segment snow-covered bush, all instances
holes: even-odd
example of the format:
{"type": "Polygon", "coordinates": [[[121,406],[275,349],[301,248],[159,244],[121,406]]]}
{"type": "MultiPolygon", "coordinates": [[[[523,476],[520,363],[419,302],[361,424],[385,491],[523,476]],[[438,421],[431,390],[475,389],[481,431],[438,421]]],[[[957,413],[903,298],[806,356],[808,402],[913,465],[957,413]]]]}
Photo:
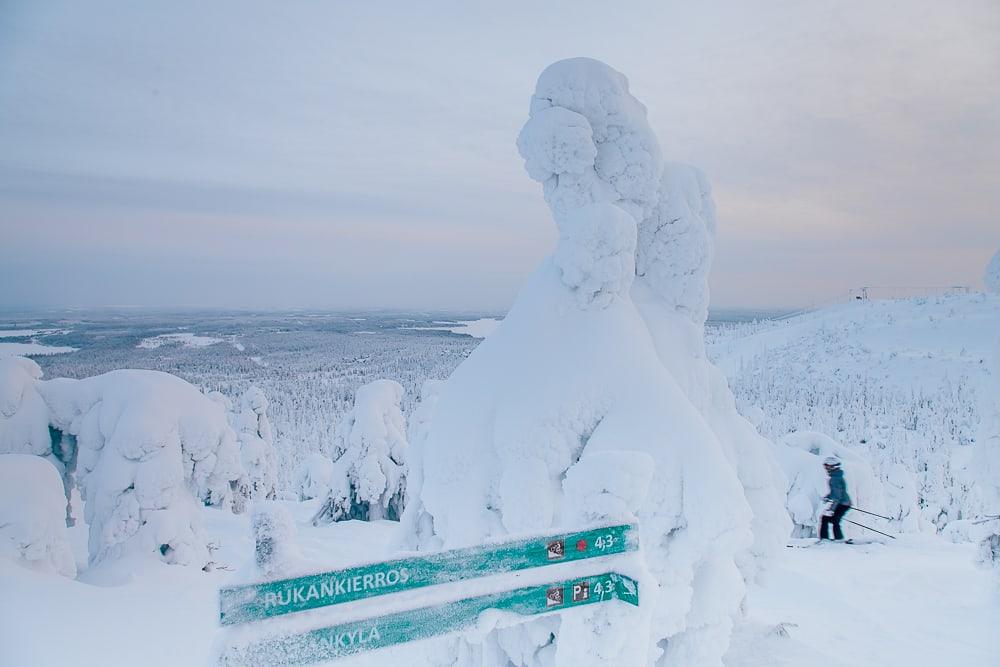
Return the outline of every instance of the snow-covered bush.
{"type": "Polygon", "coordinates": [[[901,463],[895,463],[888,469],[885,481],[885,491],[887,516],[891,517],[893,527],[900,532],[918,532],[922,525],[917,489],[914,477],[910,471],[901,463]]]}
{"type": "MultiPolygon", "coordinates": [[[[824,434],[816,432],[802,431],[789,434],[776,446],[777,458],[788,480],[786,497],[788,511],[795,525],[795,537],[817,536],[821,513],[826,506],[822,499],[829,491],[828,477],[823,467],[823,459],[831,455],[840,459],[852,505],[873,512],[887,516],[883,491],[869,464],[863,457],[824,434]]],[[[857,534],[860,528],[852,530],[850,524],[845,524],[845,535],[857,534]]]]}
{"type": "Polygon", "coordinates": [[[243,467],[246,471],[250,498],[255,499],[274,499],[276,495],[277,475],[277,464],[271,427],[267,414],[268,402],[262,390],[252,385],[241,397],[241,409],[236,421],[238,439],[243,467]]]}
{"type": "Polygon", "coordinates": [[[250,522],[255,548],[255,564],[260,575],[271,578],[275,578],[289,573],[300,563],[301,557],[296,544],[297,531],[293,519],[285,507],[274,502],[265,501],[254,504],[250,522]]]}
{"type": "Polygon", "coordinates": [[[223,407],[180,378],[156,371],[122,370],[80,380],[61,378],[39,383],[38,390],[50,409],[50,419],[56,428],[75,437],[79,448],[77,472],[90,531],[89,551],[92,564],[132,553],[143,555],[157,554],[164,562],[203,565],[209,561],[206,538],[201,528],[197,502],[230,506],[235,484],[245,474],[240,465],[235,435],[227,422],[223,407]]]}
{"type": "Polygon", "coordinates": [[[354,408],[346,415],[339,428],[335,451],[334,470],[327,500],[314,521],[335,521],[347,518],[357,518],[369,520],[400,519],[406,484],[406,429],[401,407],[403,387],[395,381],[383,379],[371,382],[359,388],[356,393],[354,408]]]}
{"type": "Polygon", "coordinates": [[[0,556],[39,571],[52,572],[71,577],[75,576],[76,568],[67,533],[65,508],[66,504],[63,485],[59,473],[51,463],[36,456],[21,454],[0,454],[0,556]]]}
{"type": "Polygon", "coordinates": [[[322,496],[329,491],[334,472],[334,463],[327,457],[314,451],[302,461],[297,469],[295,485],[297,494],[300,501],[308,500],[322,496]]]}
{"type": "Polygon", "coordinates": [[[1000,294],[1000,250],[993,257],[987,266],[984,276],[984,283],[987,291],[998,294],[1000,294]]]}
{"type": "Polygon", "coordinates": [[[660,179],[659,147],[646,122],[643,106],[630,95],[625,77],[600,62],[576,58],[551,65],[539,79],[528,124],[518,140],[531,177],[542,181],[561,236],[555,255],[532,274],[503,323],[453,373],[441,393],[420,460],[418,503],[407,509],[425,515],[411,524],[432,529],[418,540],[423,548],[466,546],[505,535],[624,521],[638,521],[641,550],[630,572],[639,578],[644,601],[638,611],[619,606],[595,607],[491,633],[484,643],[469,636],[452,657],[486,654],[501,664],[720,664],[746,588],[736,561],[751,546],[751,511],[739,479],[716,435],[660,360],[649,330],[629,291],[634,277],[635,226],[655,207],[660,179]],[[587,151],[581,115],[589,125],[596,149],[587,151]],[[595,165],[579,171],[593,153],[595,165]],[[544,111],[559,108],[573,113],[544,111]]]}

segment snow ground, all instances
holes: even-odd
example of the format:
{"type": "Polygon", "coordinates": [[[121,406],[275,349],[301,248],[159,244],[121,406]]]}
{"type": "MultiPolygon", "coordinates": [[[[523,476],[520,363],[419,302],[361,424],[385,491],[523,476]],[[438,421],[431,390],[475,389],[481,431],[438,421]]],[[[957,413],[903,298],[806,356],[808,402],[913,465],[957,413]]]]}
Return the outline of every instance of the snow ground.
{"type": "Polygon", "coordinates": [[[214,344],[224,342],[219,338],[198,335],[191,333],[174,333],[172,334],[163,334],[153,337],[143,339],[137,346],[138,348],[149,349],[156,349],[164,345],[174,344],[178,344],[182,345],[186,348],[195,348],[206,347],[214,344]]]}
{"type": "MultiPolygon", "coordinates": [[[[917,667],[934,665],[993,666],[1000,651],[1000,592],[991,586],[988,573],[973,566],[973,545],[955,545],[933,535],[907,536],[885,545],[826,545],[804,549],[785,549],[761,585],[751,589],[748,620],[738,627],[726,661],[727,667],[792,666],[844,666],[917,667]],[[788,637],[774,633],[777,625],[784,624],[788,637]]],[[[70,531],[81,572],[77,580],[37,573],[0,560],[0,665],[48,665],[165,666],[214,664],[216,647],[225,639],[218,625],[217,589],[246,570],[253,554],[247,518],[205,507],[202,518],[215,543],[218,569],[206,574],[197,569],[146,563],[129,576],[86,568],[86,527],[81,523],[70,531]]],[[[296,520],[302,554],[318,571],[389,557],[398,525],[392,522],[367,523],[352,521],[315,528],[307,522],[319,501],[286,504],[296,520]]],[[[405,646],[329,663],[338,667],[355,667],[394,664],[419,665],[413,657],[424,653],[405,646]]],[[[414,596],[414,607],[433,602],[441,591],[430,588],[414,596]]],[[[386,597],[367,607],[384,614],[394,601],[386,597]]],[[[544,573],[542,579],[559,578],[559,574],[544,573]]],[[[457,595],[468,594],[468,582],[457,595]]]]}
{"type": "Polygon", "coordinates": [[[23,343],[19,342],[0,342],[0,357],[51,355],[69,353],[77,351],[77,348],[68,346],[54,346],[44,345],[34,342],[23,343]]]}
{"type": "Polygon", "coordinates": [[[740,667],[821,665],[832,667],[866,665],[912,667],[943,665],[996,667],[1000,654],[1000,594],[991,584],[988,573],[974,566],[974,544],[952,544],[932,535],[904,535],[888,544],[853,545],[825,544],[803,549],[787,548],[762,585],[750,589],[748,622],[738,626],[726,662],[727,667],[740,667]],[[787,637],[776,629],[782,623],[787,637]]]}

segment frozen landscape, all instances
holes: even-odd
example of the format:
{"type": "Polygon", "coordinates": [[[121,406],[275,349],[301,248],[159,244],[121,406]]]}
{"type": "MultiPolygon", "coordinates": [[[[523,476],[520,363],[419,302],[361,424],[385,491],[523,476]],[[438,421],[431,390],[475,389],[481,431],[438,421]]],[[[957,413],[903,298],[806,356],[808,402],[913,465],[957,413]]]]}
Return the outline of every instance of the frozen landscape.
{"type": "MultiPolygon", "coordinates": [[[[769,102],[747,116],[784,118],[778,133],[739,129],[721,115],[745,65],[735,56],[722,79],[706,77],[695,62],[728,45],[726,30],[689,44],[684,21],[652,37],[696,59],[623,58],[641,79],[591,57],[567,57],[554,35],[573,34],[576,16],[536,17],[493,53],[454,8],[444,26],[426,24],[432,8],[352,34],[370,15],[276,12],[251,2],[237,11],[198,8],[197,21],[165,7],[94,25],[82,13],[16,14],[47,29],[0,72],[32,72],[26,106],[9,115],[0,83],[0,121],[16,120],[10,159],[0,155],[0,214],[19,220],[0,258],[0,665],[288,665],[458,667],[998,666],[1000,648],[1000,254],[989,201],[977,184],[983,163],[930,154],[937,181],[903,191],[859,146],[940,136],[978,156],[990,100],[975,86],[972,107],[944,113],[960,87],[938,73],[931,112],[900,93],[890,103],[934,117],[930,130],[906,119],[833,148],[846,117],[864,116],[865,80],[815,71],[811,43],[774,60],[799,71],[781,85],[750,86],[751,97],[769,102]],[[46,89],[49,51],[60,62],[127,72],[117,92],[52,134],[62,93],[46,89]],[[780,96],[793,80],[798,105],[837,82],[835,96],[806,113],[786,115],[780,96]],[[856,275],[891,279],[894,270],[946,286],[843,286],[856,275]],[[685,79],[705,80],[720,96],[686,108],[685,79]],[[926,192],[949,203],[947,224],[923,218],[926,192]],[[884,194],[896,228],[887,233],[865,206],[884,194]],[[768,306],[739,309],[718,306],[716,279],[725,291],[768,306]],[[804,156],[822,150],[844,162],[832,173],[804,156]],[[491,95],[521,91],[515,118],[491,95]],[[112,140],[119,132],[139,148],[130,162],[112,140]],[[751,139],[768,148],[730,170],[751,139]],[[126,94],[153,71],[168,84],[126,94]],[[740,218],[739,243],[723,242],[734,210],[740,218]],[[434,80],[409,77],[413,62],[433,66],[434,80]],[[174,54],[151,65],[130,57],[152,51],[174,54]],[[183,140],[156,131],[165,122],[184,126],[183,140]],[[522,33],[530,66],[508,47],[522,33]],[[74,41],[79,21],[100,41],[74,41]],[[687,164],[701,153],[712,170],[687,164]],[[68,307],[71,302],[138,305],[68,307]]],[[[971,77],[979,65],[975,42],[947,21],[931,21],[934,42],[969,45],[945,66],[905,56],[928,36],[897,37],[906,72],[949,67],[971,77]]],[[[602,10],[594,43],[618,44],[616,18],[631,38],[649,28],[602,10]]],[[[847,11],[820,22],[858,36],[871,27],[847,11]]],[[[904,91],[914,82],[877,58],[861,62],[904,91]]],[[[73,95],[106,88],[82,76],[73,95]]]]}

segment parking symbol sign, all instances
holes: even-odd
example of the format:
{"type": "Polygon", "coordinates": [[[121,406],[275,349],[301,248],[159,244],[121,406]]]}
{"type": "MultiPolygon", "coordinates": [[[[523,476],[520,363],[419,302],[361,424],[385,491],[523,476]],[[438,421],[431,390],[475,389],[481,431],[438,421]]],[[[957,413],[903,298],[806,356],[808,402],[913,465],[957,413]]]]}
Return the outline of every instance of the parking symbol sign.
{"type": "Polygon", "coordinates": [[[572,585],[572,601],[575,603],[585,601],[589,599],[589,581],[582,581],[572,585]]]}

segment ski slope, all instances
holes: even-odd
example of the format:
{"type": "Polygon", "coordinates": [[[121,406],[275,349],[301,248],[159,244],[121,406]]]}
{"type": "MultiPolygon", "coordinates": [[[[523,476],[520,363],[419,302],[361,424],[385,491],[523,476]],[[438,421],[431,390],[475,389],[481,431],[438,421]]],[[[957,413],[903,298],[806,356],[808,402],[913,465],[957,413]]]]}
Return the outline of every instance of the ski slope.
{"type": "Polygon", "coordinates": [[[737,627],[726,663],[727,667],[769,667],[817,665],[828,667],[888,666],[913,667],[942,665],[995,667],[1000,653],[1000,595],[992,586],[988,573],[974,566],[974,544],[952,544],[931,535],[905,535],[887,544],[849,545],[827,543],[804,549],[786,549],[763,583],[750,589],[748,621],[737,627]]]}

